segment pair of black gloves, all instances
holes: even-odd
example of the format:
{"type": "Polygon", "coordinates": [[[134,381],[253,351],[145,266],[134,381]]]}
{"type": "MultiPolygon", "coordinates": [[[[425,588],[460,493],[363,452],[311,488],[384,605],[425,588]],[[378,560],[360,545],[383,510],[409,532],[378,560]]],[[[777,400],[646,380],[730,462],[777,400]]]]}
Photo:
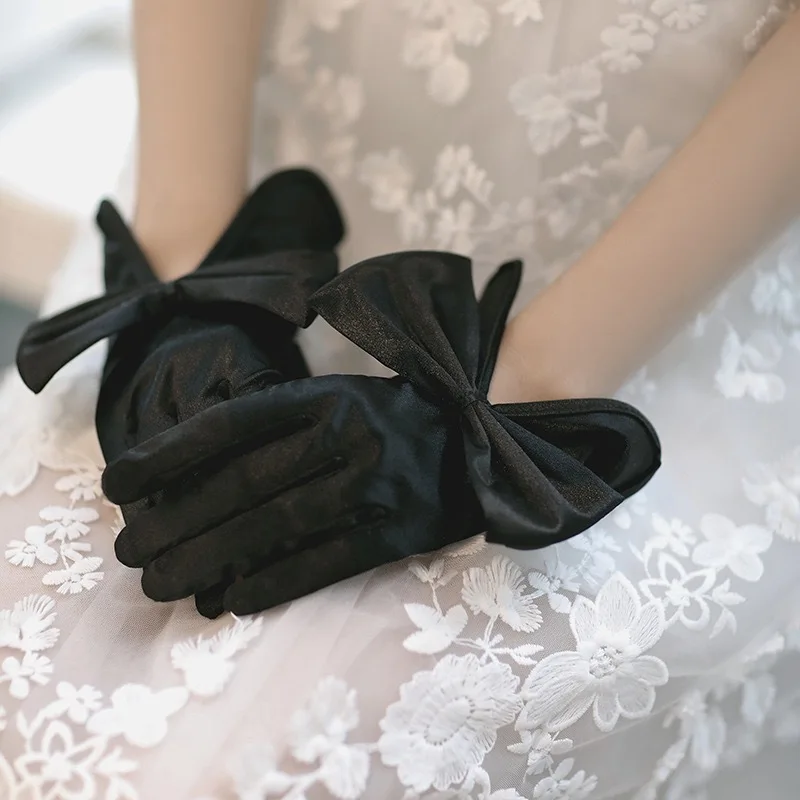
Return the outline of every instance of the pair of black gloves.
{"type": "Polygon", "coordinates": [[[162,284],[113,205],[103,201],[96,220],[105,238],[105,295],[30,326],[20,344],[16,363],[27,386],[39,392],[62,366],[96,341],[111,337],[97,405],[97,432],[107,463],[102,482],[108,498],[121,505],[126,524],[116,541],[116,555],[125,566],[142,568],[145,595],[160,602],[193,596],[202,615],[246,614],[275,606],[375,567],[444,546],[485,531],[487,540],[520,549],[539,548],[567,539],[591,526],[650,479],[661,461],[655,430],[635,408],[613,400],[572,400],[490,406],[487,394],[506,320],[521,278],[521,262],[503,264],[476,301],[469,259],[443,252],[404,252],[372,258],[340,273],[335,252],[345,230],[332,193],[315,174],[299,169],[275,173],[255,190],[198,269],[184,278],[162,284]],[[293,336],[317,315],[397,374],[390,379],[346,374],[311,377],[293,336]]]}

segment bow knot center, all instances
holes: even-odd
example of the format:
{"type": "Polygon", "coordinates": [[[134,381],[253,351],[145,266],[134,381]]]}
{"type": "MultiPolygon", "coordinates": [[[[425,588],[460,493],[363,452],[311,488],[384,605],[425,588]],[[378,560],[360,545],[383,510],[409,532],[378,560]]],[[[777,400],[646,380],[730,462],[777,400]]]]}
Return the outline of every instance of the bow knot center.
{"type": "Polygon", "coordinates": [[[475,404],[487,402],[486,398],[482,397],[476,389],[471,388],[465,391],[459,391],[455,397],[455,402],[462,413],[465,412],[475,404]]]}

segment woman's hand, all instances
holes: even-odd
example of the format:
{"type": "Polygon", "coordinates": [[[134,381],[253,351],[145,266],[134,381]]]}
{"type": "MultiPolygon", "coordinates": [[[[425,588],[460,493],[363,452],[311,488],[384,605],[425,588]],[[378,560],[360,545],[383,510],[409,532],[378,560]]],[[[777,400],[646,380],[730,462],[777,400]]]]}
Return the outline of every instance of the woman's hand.
{"type": "Polygon", "coordinates": [[[800,212],[800,105],[797,101],[797,77],[800,73],[800,14],[795,14],[762,50],[688,141],[619,217],[615,224],[561,277],[534,299],[507,328],[490,394],[492,402],[521,401],[606,396],[614,394],[627,379],[673,337],[754,254],[800,212]]]}

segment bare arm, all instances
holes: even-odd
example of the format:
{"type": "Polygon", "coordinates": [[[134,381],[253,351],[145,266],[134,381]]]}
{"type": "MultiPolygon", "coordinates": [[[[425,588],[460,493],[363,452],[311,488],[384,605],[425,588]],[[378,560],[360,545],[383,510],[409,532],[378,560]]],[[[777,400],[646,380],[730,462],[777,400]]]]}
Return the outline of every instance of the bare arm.
{"type": "Polygon", "coordinates": [[[172,278],[194,269],[225,227],[246,195],[254,87],[258,64],[266,0],[134,0],[134,35],[139,100],[138,165],[134,229],[161,278],[172,278]]]}
{"type": "Polygon", "coordinates": [[[748,260],[800,210],[800,14],[794,15],[757,56],[689,140],[620,216],[616,223],[573,267],[525,308],[506,330],[490,398],[496,402],[608,395],[672,337],[748,260]]]}

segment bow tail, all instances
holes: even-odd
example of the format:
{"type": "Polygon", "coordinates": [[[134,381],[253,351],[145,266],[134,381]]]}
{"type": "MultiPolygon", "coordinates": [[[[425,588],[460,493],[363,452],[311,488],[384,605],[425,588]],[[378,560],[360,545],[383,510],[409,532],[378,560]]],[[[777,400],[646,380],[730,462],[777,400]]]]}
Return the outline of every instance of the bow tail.
{"type": "Polygon", "coordinates": [[[580,437],[564,448],[523,428],[511,420],[503,417],[487,406],[479,406],[464,417],[464,440],[468,474],[486,519],[487,540],[519,549],[537,549],[568,539],[591,527],[621,503],[627,494],[620,492],[579,455],[586,455],[588,443],[580,437]]]}
{"type": "Polygon", "coordinates": [[[39,393],[62,367],[92,345],[134,323],[141,317],[144,297],[138,290],[122,294],[108,295],[85,302],[50,318],[35,322],[25,332],[18,346],[16,360],[19,372],[26,385],[35,393],[39,393]]]}
{"type": "Polygon", "coordinates": [[[628,404],[611,399],[575,399],[559,401],[498,406],[496,410],[504,425],[520,432],[520,436],[532,435],[557,447],[582,464],[618,492],[626,497],[635,493],[647,483],[660,466],[661,456],[660,442],[652,424],[637,410],[628,404]]]}

